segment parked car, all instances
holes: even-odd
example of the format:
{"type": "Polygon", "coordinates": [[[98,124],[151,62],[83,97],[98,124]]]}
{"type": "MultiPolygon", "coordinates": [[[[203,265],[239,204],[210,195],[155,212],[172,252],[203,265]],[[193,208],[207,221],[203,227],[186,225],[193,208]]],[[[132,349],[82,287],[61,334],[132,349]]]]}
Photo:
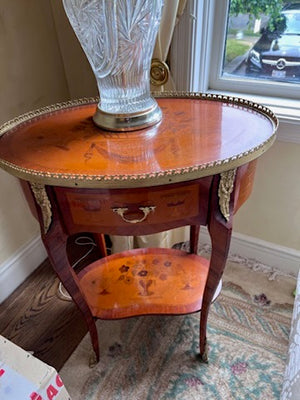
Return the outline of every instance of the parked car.
{"type": "Polygon", "coordinates": [[[262,30],[262,34],[260,38],[250,50],[246,62],[246,74],[266,78],[273,78],[277,80],[300,80],[300,3],[294,3],[283,8],[281,15],[281,24],[273,32],[268,26],[262,30]]]}

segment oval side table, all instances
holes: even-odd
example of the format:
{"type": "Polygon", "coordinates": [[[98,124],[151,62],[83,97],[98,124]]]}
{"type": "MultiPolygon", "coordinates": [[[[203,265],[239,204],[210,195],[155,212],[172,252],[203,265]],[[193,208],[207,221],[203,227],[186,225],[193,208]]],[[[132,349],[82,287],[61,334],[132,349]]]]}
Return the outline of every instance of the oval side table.
{"type": "Polygon", "coordinates": [[[54,270],[80,310],[87,324],[97,360],[100,356],[95,319],[113,319],[152,314],[186,314],[201,310],[200,325],[200,357],[206,362],[206,330],[209,307],[221,279],[229,250],[233,215],[248,198],[252,190],[256,161],[273,143],[278,122],[273,113],[267,108],[243,99],[195,93],[165,94],[157,99],[163,113],[163,120],[155,126],[134,132],[107,132],[96,127],[92,120],[98,99],[85,99],[58,104],[25,114],[0,126],[0,164],[3,169],[21,180],[31,210],[40,223],[42,239],[54,270]],[[137,249],[106,257],[103,234],[124,235],[141,235],[150,234],[186,225],[190,225],[190,253],[172,249],[137,249]],[[86,267],[78,275],[70,266],[66,249],[67,237],[80,232],[90,232],[96,235],[102,258],[86,267]],[[212,254],[209,262],[196,254],[200,225],[207,226],[212,241],[212,254]]]}

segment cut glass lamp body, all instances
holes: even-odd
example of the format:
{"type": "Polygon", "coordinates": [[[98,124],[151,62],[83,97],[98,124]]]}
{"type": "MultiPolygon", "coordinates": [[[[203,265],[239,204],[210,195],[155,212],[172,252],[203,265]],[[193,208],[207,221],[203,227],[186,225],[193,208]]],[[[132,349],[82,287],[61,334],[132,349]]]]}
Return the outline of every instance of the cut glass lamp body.
{"type": "Polygon", "coordinates": [[[115,131],[134,130],[153,125],[161,120],[161,111],[150,92],[150,68],[152,55],[161,17],[163,0],[63,0],[65,11],[94,72],[97,82],[100,98],[96,113],[93,117],[95,123],[102,128],[115,131]]]}

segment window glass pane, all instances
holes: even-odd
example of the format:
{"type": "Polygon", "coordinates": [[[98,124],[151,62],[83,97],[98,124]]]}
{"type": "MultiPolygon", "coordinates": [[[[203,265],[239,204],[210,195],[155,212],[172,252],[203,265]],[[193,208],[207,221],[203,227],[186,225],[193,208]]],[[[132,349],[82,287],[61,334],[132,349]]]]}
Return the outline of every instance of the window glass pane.
{"type": "Polygon", "coordinates": [[[298,84],[300,83],[300,2],[291,3],[280,0],[269,1],[263,0],[253,0],[249,1],[233,0],[230,1],[227,25],[226,45],[224,53],[222,73],[222,77],[230,77],[237,76],[247,79],[257,79],[298,84]]]}

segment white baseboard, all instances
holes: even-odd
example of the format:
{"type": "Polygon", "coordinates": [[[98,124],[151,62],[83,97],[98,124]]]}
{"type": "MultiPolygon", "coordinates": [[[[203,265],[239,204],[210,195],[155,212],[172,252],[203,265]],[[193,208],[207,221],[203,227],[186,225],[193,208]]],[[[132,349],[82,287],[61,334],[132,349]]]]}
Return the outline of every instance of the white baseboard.
{"type": "MultiPolygon", "coordinates": [[[[300,251],[290,248],[282,246],[243,234],[235,232],[233,232],[231,242],[229,254],[233,259],[235,255],[237,255],[249,261],[254,261],[280,271],[285,274],[289,274],[295,276],[298,274],[300,266],[300,251]]],[[[199,245],[203,244],[210,245],[210,238],[207,229],[201,227],[199,245]]]]}
{"type": "Polygon", "coordinates": [[[47,258],[47,254],[40,237],[40,235],[23,246],[14,254],[8,259],[0,265],[0,305],[34,270],[47,258]]]}

